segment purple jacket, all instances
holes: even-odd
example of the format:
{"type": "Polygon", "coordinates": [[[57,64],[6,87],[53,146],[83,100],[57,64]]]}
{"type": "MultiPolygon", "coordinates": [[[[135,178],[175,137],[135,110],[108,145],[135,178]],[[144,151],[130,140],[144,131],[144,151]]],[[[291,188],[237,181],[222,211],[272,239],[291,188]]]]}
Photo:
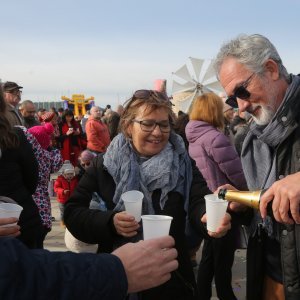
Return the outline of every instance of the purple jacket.
{"type": "Polygon", "coordinates": [[[228,138],[220,131],[208,123],[201,121],[189,121],[186,127],[186,136],[189,143],[189,154],[196,162],[196,164],[206,181],[209,188],[213,192],[220,186],[227,183],[232,185],[238,189],[243,190],[247,190],[247,186],[240,159],[235,149],[231,144],[228,138]]]}

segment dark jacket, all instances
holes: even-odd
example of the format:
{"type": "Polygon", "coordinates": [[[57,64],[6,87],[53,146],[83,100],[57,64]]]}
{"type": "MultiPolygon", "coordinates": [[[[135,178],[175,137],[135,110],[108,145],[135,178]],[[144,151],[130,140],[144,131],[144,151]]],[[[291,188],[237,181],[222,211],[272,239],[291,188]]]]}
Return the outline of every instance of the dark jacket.
{"type": "MultiPolygon", "coordinates": [[[[298,100],[293,107],[286,105],[283,111],[278,117],[278,121],[289,127],[288,131],[282,142],[278,146],[275,151],[276,161],[276,175],[277,181],[283,177],[300,171],[300,88],[298,88],[298,94],[293,95],[298,100]]],[[[300,224],[290,225],[279,224],[281,255],[281,261],[283,276],[283,281],[285,292],[285,300],[291,300],[300,299],[300,224]]],[[[248,246],[247,257],[247,299],[254,300],[258,299],[261,295],[262,287],[263,277],[264,272],[263,267],[263,251],[265,239],[263,234],[260,237],[258,229],[254,237],[250,237],[248,246]]]]}
{"type": "Polygon", "coordinates": [[[35,192],[38,181],[38,165],[32,149],[23,132],[20,128],[15,128],[15,131],[19,139],[19,146],[14,149],[3,150],[0,160],[0,195],[8,197],[15,201],[24,208],[20,216],[19,224],[21,227],[21,234],[19,238],[22,241],[30,248],[35,248],[35,243],[43,229],[38,209],[31,195],[35,192]]]}
{"type": "Polygon", "coordinates": [[[15,299],[30,300],[83,300],[81,299],[121,300],[125,299],[128,287],[126,275],[124,268],[118,256],[105,254],[100,255],[88,254],[77,254],[69,252],[50,252],[46,250],[29,250],[16,239],[0,237],[0,299],[4,299],[11,300],[15,299]]]}
{"type": "MultiPolygon", "coordinates": [[[[113,179],[103,165],[103,155],[99,155],[92,163],[83,176],[74,192],[65,206],[64,218],[66,226],[75,237],[85,242],[94,244],[99,243],[102,250],[108,252],[112,251],[114,245],[118,244],[120,239],[125,239],[117,234],[113,225],[113,217],[115,213],[112,209],[116,206],[112,201],[115,190],[115,184],[113,179]],[[89,209],[89,204],[92,197],[92,192],[97,192],[104,201],[108,210],[107,212],[89,209]]],[[[156,214],[161,214],[168,215],[173,217],[170,230],[170,235],[174,237],[178,255],[179,267],[178,271],[172,274],[172,279],[163,285],[159,287],[146,291],[142,293],[142,299],[193,299],[190,286],[195,286],[194,277],[186,246],[186,241],[184,233],[186,216],[183,205],[184,203],[182,196],[176,192],[169,192],[168,199],[163,210],[160,209],[159,201],[160,197],[160,190],[155,190],[152,197],[154,209],[156,214]]],[[[207,193],[210,193],[203,178],[195,167],[194,170],[194,177],[192,185],[190,198],[204,202],[203,196],[207,193]]]]}

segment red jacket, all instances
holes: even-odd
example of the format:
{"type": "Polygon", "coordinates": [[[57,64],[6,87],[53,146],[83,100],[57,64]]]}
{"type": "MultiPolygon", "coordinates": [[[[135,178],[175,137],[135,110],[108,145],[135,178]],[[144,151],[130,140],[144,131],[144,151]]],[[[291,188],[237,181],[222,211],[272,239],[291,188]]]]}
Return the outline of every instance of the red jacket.
{"type": "Polygon", "coordinates": [[[78,183],[78,179],[76,176],[71,179],[73,180],[69,181],[62,175],[59,175],[54,184],[54,190],[57,195],[57,201],[60,203],[65,204],[68,200],[70,196],[73,192],[78,183]],[[64,194],[64,190],[68,190],[70,191],[66,194],[64,194]]]}
{"type": "Polygon", "coordinates": [[[93,119],[91,116],[86,123],[87,146],[88,149],[99,152],[105,152],[107,148],[110,143],[110,139],[109,132],[107,125],[102,122],[103,121],[93,119]]]}

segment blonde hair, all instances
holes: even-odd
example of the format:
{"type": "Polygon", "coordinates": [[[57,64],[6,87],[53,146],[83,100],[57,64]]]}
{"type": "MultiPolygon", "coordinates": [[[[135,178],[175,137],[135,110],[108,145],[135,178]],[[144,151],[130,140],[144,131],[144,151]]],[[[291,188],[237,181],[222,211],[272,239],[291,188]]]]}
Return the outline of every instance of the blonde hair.
{"type": "Polygon", "coordinates": [[[195,99],[191,107],[189,114],[189,119],[194,120],[203,121],[208,123],[217,128],[222,130],[224,127],[223,103],[223,100],[219,96],[214,93],[205,93],[195,99]]]}
{"type": "Polygon", "coordinates": [[[134,96],[128,100],[125,104],[125,108],[120,121],[120,128],[125,137],[129,137],[128,130],[130,125],[135,118],[137,114],[140,107],[146,104],[145,114],[149,114],[156,110],[161,109],[165,109],[168,114],[171,126],[174,122],[174,115],[170,101],[165,99],[150,95],[151,96],[143,99],[139,98],[135,98],[134,96]]]}

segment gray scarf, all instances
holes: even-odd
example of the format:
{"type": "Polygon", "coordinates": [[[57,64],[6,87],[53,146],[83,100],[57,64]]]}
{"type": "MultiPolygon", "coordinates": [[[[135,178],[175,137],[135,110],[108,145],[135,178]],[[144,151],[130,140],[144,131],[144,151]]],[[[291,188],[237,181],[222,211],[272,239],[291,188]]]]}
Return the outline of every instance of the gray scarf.
{"type": "MultiPolygon", "coordinates": [[[[292,81],[287,90],[281,105],[269,124],[265,126],[260,126],[252,122],[250,129],[244,141],[241,156],[242,163],[244,172],[249,190],[263,189],[268,188],[276,181],[276,158],[275,151],[277,146],[284,141],[290,128],[289,124],[293,121],[293,107],[295,107],[295,101],[300,101],[300,77],[291,75],[292,81]]],[[[258,223],[261,223],[270,237],[274,236],[274,230],[278,231],[273,225],[272,219],[268,216],[263,222],[258,211],[253,221],[251,227],[251,232],[254,233],[258,223]]]]}
{"type": "Polygon", "coordinates": [[[155,212],[152,203],[152,193],[157,189],[161,189],[160,204],[161,209],[163,209],[168,198],[169,191],[176,191],[184,196],[184,206],[187,211],[189,195],[192,179],[192,172],[191,163],[186,151],[184,143],[181,137],[175,133],[171,132],[168,144],[160,153],[149,158],[143,158],[138,155],[132,147],[130,140],[126,139],[123,134],[118,134],[113,140],[109,146],[104,156],[104,164],[116,184],[116,188],[113,201],[116,205],[114,211],[124,211],[124,204],[120,197],[122,193],[131,190],[140,190],[144,195],[142,214],[154,214],[155,212]]]}

